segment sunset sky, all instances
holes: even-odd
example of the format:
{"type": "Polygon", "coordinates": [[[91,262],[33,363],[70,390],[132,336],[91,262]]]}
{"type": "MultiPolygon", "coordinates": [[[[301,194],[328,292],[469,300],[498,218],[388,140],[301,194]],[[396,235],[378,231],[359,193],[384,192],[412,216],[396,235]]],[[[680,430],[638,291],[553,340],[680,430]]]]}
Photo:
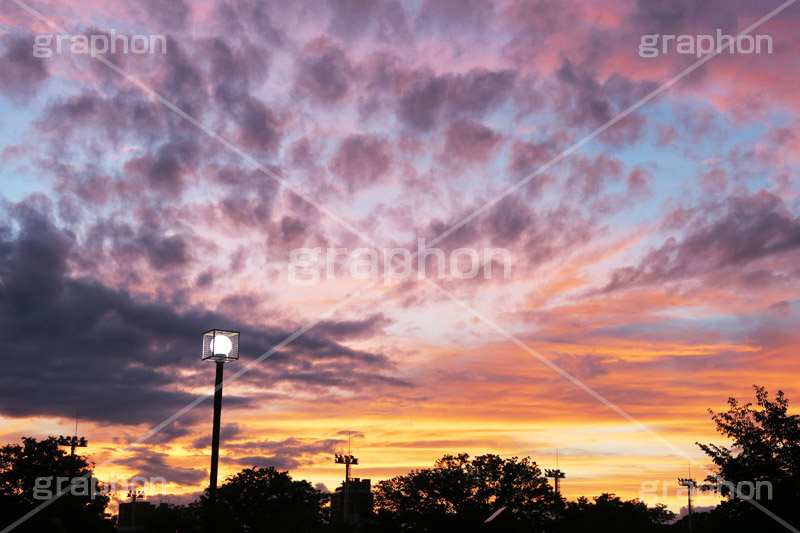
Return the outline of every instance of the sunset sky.
{"type": "Polygon", "coordinates": [[[446,453],[529,455],[543,468],[564,469],[563,493],[569,498],[609,492],[634,499],[643,482],[673,485],[657,498],[678,513],[686,501],[673,490],[677,476],[705,477],[706,459],[695,442],[726,443],[715,431],[708,409],[724,410],[728,396],[751,400],[755,383],[800,402],[800,190],[796,176],[800,161],[800,4],[786,6],[750,32],[772,37],[772,54],[720,53],[649,97],[699,60],[674,48],[646,59],[638,51],[643,35],[737,34],[783,5],[781,1],[723,0],[559,1],[391,0],[271,1],[247,0],[157,0],[131,1],[0,0],[0,343],[0,444],[74,432],[75,415],[100,479],[140,474],[167,478],[170,502],[188,501],[208,484],[212,404],[207,400],[111,463],[108,458],[212,388],[215,368],[200,358],[203,331],[218,327],[241,331],[241,359],[225,367],[228,377],[307,325],[313,326],[224,388],[221,477],[250,466],[274,466],[333,491],[345,474],[332,455],[351,448],[360,461],[353,475],[379,480],[429,465],[446,453]],[[387,281],[355,279],[343,263],[313,286],[291,283],[293,249],[416,248],[421,238],[441,249],[508,249],[510,277],[494,262],[490,279],[430,276],[387,281]],[[35,35],[59,33],[45,19],[72,35],[165,35],[167,53],[80,55],[68,49],[39,59],[32,54],[35,35]]]}

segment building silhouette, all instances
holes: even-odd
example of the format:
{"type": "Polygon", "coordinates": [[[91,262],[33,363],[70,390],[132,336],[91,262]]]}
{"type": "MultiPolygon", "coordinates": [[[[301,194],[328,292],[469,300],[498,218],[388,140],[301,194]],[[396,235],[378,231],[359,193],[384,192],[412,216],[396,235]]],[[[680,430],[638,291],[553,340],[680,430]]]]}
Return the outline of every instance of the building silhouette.
{"type": "Polygon", "coordinates": [[[373,496],[371,490],[371,483],[370,479],[364,479],[354,478],[349,480],[348,490],[346,492],[344,481],[331,495],[331,521],[337,523],[342,523],[346,522],[345,509],[345,491],[348,495],[349,523],[354,524],[364,521],[372,515],[373,509],[373,496]]]}
{"type": "MultiPolygon", "coordinates": [[[[144,531],[155,523],[157,519],[157,511],[159,507],[150,502],[137,500],[136,502],[120,502],[119,507],[117,530],[120,533],[126,533],[138,531],[144,531]],[[135,524],[134,521],[134,504],[135,506],[135,524]]],[[[162,506],[167,506],[166,502],[159,505],[162,506]]]]}

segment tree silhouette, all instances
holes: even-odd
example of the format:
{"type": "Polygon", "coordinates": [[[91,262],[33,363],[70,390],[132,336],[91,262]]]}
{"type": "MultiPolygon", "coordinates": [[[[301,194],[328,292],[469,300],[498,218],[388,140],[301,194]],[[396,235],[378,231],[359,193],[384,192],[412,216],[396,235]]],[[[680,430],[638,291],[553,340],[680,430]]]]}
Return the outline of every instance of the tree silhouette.
{"type": "Polygon", "coordinates": [[[613,494],[604,493],[590,501],[585,497],[580,497],[577,501],[568,503],[559,525],[559,531],[572,532],[592,531],[599,533],[609,532],[622,533],[646,533],[666,530],[666,523],[674,518],[674,513],[666,509],[666,505],[660,504],[650,508],[644,503],[637,500],[624,501],[613,494]]]}
{"type": "Polygon", "coordinates": [[[796,527],[800,527],[800,508],[797,503],[800,498],[800,416],[788,414],[788,400],[780,390],[772,401],[764,387],[754,386],[757,404],[747,403],[742,404],[732,397],[728,401],[728,411],[720,413],[710,412],[719,432],[734,441],[731,447],[697,443],[718,468],[719,476],[708,476],[707,481],[718,487],[720,494],[728,498],[708,516],[701,519],[709,531],[725,527],[730,532],[745,531],[787,531],[785,527],[765,514],[759,505],[796,527]],[[750,494],[749,484],[761,486],[762,490],[750,494]],[[747,502],[750,497],[758,506],[747,502]]]}
{"type": "MultiPolygon", "coordinates": [[[[96,532],[113,531],[112,523],[105,511],[109,500],[108,496],[101,494],[82,493],[88,488],[92,473],[90,464],[81,456],[71,456],[59,448],[54,437],[39,441],[34,438],[23,437],[21,445],[9,444],[0,448],[0,529],[9,525],[29,511],[42,504],[44,500],[35,498],[36,493],[41,497],[45,496],[44,483],[40,483],[39,490],[35,492],[37,478],[52,478],[49,491],[55,496],[57,492],[57,478],[75,479],[85,476],[87,485],[83,485],[75,491],[78,495],[68,493],[62,496],[16,529],[14,531],[43,533],[54,532],[96,532]]],[[[70,484],[66,482],[62,484],[65,489],[70,484]]]]}
{"type": "MultiPolygon", "coordinates": [[[[430,467],[378,482],[374,490],[377,518],[352,527],[328,524],[323,509],[328,497],[303,480],[293,480],[289,474],[272,468],[249,468],[227,478],[217,491],[217,533],[305,533],[325,531],[394,532],[548,532],[647,533],[686,530],[686,519],[667,525],[675,516],[661,504],[651,507],[637,500],[625,501],[609,493],[566,503],[552,488],[537,465],[529,457],[504,459],[493,453],[472,458],[466,453],[443,456],[430,467]],[[485,519],[503,509],[489,524],[485,519]]],[[[730,446],[697,443],[717,467],[718,474],[705,479],[727,499],[710,512],[693,514],[694,533],[716,532],[785,531],[783,522],[800,528],[800,416],[789,414],[789,402],[781,390],[771,400],[765,388],[755,386],[756,403],[742,403],[729,397],[727,412],[709,411],[718,431],[733,442],[730,446]]],[[[51,438],[41,441],[25,437],[21,445],[10,444],[0,448],[0,530],[43,501],[36,498],[37,478],[91,478],[91,465],[81,456],[70,456],[51,438]]],[[[89,532],[113,531],[106,511],[108,496],[96,494],[65,495],[16,530],[22,533],[89,532]]],[[[157,511],[158,518],[148,531],[155,533],[198,531],[207,501],[207,493],[188,506],[161,506],[157,511]]]]}
{"type": "Polygon", "coordinates": [[[526,457],[506,459],[491,454],[479,456],[470,461],[468,454],[463,453],[458,455],[447,455],[436,462],[433,468],[413,471],[406,475],[379,482],[375,489],[375,502],[382,531],[398,530],[407,531],[485,531],[490,528],[506,531],[540,529],[553,519],[562,502],[552,489],[535,462],[526,457]],[[506,508],[491,525],[485,525],[484,521],[502,506],[506,508]]]}
{"type": "MultiPolygon", "coordinates": [[[[252,467],[227,478],[217,491],[216,509],[219,519],[215,531],[222,533],[258,533],[262,532],[279,533],[285,532],[298,533],[313,531],[323,523],[323,504],[327,500],[327,496],[314,488],[307,480],[296,481],[286,472],[278,471],[272,467],[266,468],[252,467]]],[[[207,500],[207,490],[205,495],[201,497],[204,505],[207,500]]]]}

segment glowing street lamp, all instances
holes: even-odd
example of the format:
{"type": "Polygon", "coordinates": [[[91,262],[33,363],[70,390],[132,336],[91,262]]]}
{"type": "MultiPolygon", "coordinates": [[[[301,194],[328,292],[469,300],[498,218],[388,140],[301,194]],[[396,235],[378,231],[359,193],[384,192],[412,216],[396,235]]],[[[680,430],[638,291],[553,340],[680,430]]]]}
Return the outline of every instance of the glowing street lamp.
{"type": "Polygon", "coordinates": [[[210,360],[216,362],[216,369],[212,439],[212,448],[209,489],[208,516],[208,531],[214,531],[214,509],[216,497],[218,466],[221,411],[223,380],[223,367],[224,363],[238,360],[239,354],[239,332],[214,329],[203,334],[203,344],[202,361],[210,360]]]}
{"type": "Polygon", "coordinates": [[[202,359],[223,363],[238,360],[239,354],[239,332],[223,330],[211,330],[203,334],[203,350],[202,359]]]}

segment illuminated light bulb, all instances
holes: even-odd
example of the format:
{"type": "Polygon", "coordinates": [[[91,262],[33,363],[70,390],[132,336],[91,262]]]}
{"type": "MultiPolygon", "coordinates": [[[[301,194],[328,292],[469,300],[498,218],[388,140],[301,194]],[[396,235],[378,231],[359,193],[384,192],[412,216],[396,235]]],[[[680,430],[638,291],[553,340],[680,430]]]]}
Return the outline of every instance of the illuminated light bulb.
{"type": "Polygon", "coordinates": [[[232,348],[232,343],[229,337],[222,335],[215,335],[213,345],[214,355],[218,355],[227,356],[231,352],[232,348]]]}

